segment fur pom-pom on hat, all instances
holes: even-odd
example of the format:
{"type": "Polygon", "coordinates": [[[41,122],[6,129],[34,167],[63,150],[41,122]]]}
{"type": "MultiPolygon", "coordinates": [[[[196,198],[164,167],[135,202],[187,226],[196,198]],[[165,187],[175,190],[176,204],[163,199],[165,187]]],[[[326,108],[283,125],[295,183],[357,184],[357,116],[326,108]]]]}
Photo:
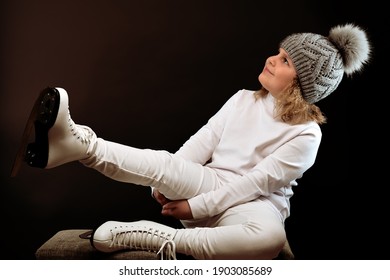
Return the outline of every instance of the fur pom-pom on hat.
{"type": "Polygon", "coordinates": [[[344,66],[344,70],[347,75],[350,75],[357,71],[361,70],[364,64],[368,62],[371,50],[365,31],[359,27],[350,23],[345,25],[335,27],[330,30],[328,38],[336,47],[339,51],[342,57],[344,66]]]}
{"type": "Polygon", "coordinates": [[[341,81],[344,74],[349,75],[361,70],[362,68],[369,60],[371,52],[371,47],[365,31],[361,28],[353,24],[337,25],[331,29],[327,37],[318,34],[310,33],[299,33],[290,35],[281,42],[280,47],[284,49],[289,55],[297,72],[303,96],[306,101],[310,103],[314,103],[326,97],[336,89],[341,81]]]}

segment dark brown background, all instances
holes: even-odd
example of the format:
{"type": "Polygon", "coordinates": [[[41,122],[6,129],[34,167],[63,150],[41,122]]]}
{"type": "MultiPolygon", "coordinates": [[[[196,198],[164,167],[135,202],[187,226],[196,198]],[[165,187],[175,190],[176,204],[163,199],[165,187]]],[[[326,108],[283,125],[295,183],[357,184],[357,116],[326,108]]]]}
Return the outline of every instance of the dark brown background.
{"type": "Polygon", "coordinates": [[[344,8],[339,1],[141,1],[119,0],[13,1],[4,0],[0,2],[1,68],[0,89],[1,167],[0,171],[1,259],[33,259],[35,250],[58,230],[74,228],[93,228],[108,220],[130,221],[140,219],[150,219],[178,227],[178,221],[161,216],[159,206],[151,199],[149,189],[112,181],[76,162],[51,170],[41,170],[23,166],[17,178],[9,178],[11,168],[29,112],[38,93],[46,86],[62,86],[69,92],[72,117],[77,123],[90,125],[102,138],[142,148],[164,149],[173,152],[217,111],[226,100],[240,88],[257,89],[259,85],[257,79],[267,57],[277,51],[279,41],[292,32],[314,32],[326,35],[332,26],[348,22],[356,23],[367,29],[375,49],[371,64],[352,79],[345,78],[336,92],[318,104],[330,120],[323,127],[323,140],[316,163],[299,182],[292,200],[292,215],[287,221],[286,226],[291,245],[298,259],[385,259],[387,233],[384,229],[386,220],[388,183],[378,163],[377,158],[384,153],[382,133],[372,127],[382,119],[382,111],[371,109],[383,101],[388,91],[385,78],[380,78],[381,65],[388,67],[388,57],[383,50],[388,46],[382,9],[371,1],[364,6],[346,3],[344,8]],[[376,178],[384,179],[377,184],[376,178]]]}

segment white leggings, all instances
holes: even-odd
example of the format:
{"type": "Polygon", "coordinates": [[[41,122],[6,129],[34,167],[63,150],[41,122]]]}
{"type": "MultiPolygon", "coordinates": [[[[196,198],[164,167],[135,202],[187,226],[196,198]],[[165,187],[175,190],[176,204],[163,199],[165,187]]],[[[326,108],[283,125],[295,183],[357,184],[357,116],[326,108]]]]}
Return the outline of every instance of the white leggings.
{"type": "MultiPolygon", "coordinates": [[[[233,207],[216,216],[203,219],[182,221],[185,228],[179,229],[175,237],[176,249],[178,253],[190,255],[197,259],[272,259],[276,257],[286,241],[286,237],[283,222],[267,200],[261,198],[233,207]]],[[[95,150],[92,156],[80,162],[87,166],[95,169],[108,177],[118,181],[156,188],[161,193],[171,200],[187,199],[202,193],[211,191],[220,187],[220,180],[212,169],[186,160],[172,153],[147,149],[139,149],[107,141],[99,137],[96,143],[95,150]]]]}

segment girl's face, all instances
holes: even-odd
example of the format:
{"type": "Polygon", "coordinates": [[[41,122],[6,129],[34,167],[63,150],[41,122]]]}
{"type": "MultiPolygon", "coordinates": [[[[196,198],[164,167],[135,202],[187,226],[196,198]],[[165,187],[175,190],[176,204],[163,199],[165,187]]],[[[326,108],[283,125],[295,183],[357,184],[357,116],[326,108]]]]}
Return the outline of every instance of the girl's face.
{"type": "Polygon", "coordinates": [[[297,75],[295,68],[290,58],[287,53],[284,49],[280,48],[278,54],[270,57],[267,59],[263,70],[259,75],[258,79],[262,86],[272,94],[274,98],[278,98],[281,94],[287,90],[293,80],[297,75]]]}

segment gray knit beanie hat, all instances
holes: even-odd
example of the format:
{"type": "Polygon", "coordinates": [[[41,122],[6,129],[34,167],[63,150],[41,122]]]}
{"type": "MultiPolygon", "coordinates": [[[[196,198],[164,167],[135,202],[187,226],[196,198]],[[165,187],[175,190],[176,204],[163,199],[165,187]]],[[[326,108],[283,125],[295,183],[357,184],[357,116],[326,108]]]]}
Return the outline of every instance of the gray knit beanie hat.
{"type": "Polygon", "coordinates": [[[299,33],[290,35],[281,42],[280,47],[286,51],[292,60],[298,76],[302,91],[303,97],[307,102],[312,104],[326,97],[336,89],[341,81],[344,73],[348,76],[357,71],[361,70],[364,64],[369,61],[371,49],[365,31],[353,24],[347,24],[334,27],[330,30],[328,37],[317,34],[309,33],[299,33]]]}

